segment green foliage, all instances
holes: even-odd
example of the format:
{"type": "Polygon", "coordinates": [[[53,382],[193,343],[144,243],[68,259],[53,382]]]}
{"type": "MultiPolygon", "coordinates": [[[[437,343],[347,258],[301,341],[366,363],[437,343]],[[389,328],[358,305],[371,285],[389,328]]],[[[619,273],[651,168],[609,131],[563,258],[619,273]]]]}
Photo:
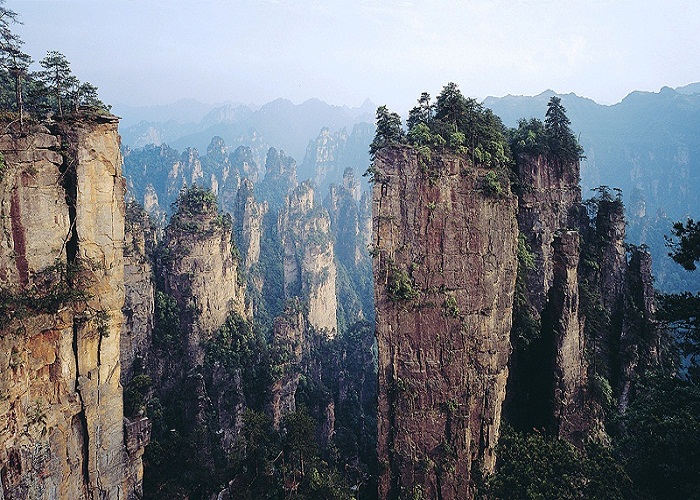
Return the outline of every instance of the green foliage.
{"type": "Polygon", "coordinates": [[[658,297],[659,308],[657,312],[657,319],[662,327],[673,333],[684,357],[687,376],[698,385],[700,384],[700,294],[692,294],[688,292],[677,294],[663,294],[658,297]]]}
{"type": "Polygon", "coordinates": [[[505,137],[505,128],[500,120],[490,109],[484,108],[482,104],[473,99],[464,97],[456,84],[449,82],[437,97],[434,109],[434,118],[430,124],[432,133],[441,136],[448,149],[459,154],[470,154],[472,161],[487,166],[495,167],[508,165],[510,161],[510,150],[505,137]]]}
{"type": "Polygon", "coordinates": [[[601,407],[608,412],[612,411],[614,403],[613,391],[609,381],[606,377],[596,373],[590,378],[589,387],[594,400],[600,403],[601,407]]]}
{"type": "Polygon", "coordinates": [[[445,300],[443,306],[446,315],[457,318],[459,316],[460,312],[455,295],[453,293],[449,293],[445,295],[445,300]]]}
{"type": "Polygon", "coordinates": [[[377,109],[376,116],[376,133],[369,150],[371,158],[373,161],[377,152],[383,148],[401,143],[404,137],[401,123],[401,119],[398,114],[389,111],[386,106],[381,106],[377,109]]]}
{"type": "Polygon", "coordinates": [[[541,325],[539,320],[533,316],[529,302],[527,292],[527,272],[535,268],[535,264],[534,255],[528,245],[522,232],[518,238],[517,256],[518,260],[518,269],[516,279],[516,285],[514,297],[513,324],[511,337],[516,340],[515,344],[515,348],[524,352],[533,341],[537,340],[540,336],[541,325]]]}
{"type": "MultiPolygon", "coordinates": [[[[377,110],[377,133],[370,150],[373,159],[379,150],[385,147],[406,142],[416,147],[447,151],[462,155],[470,155],[473,162],[492,167],[502,167],[510,164],[510,149],[505,137],[505,128],[499,118],[474,99],[464,97],[455,83],[449,82],[437,97],[435,103],[431,104],[429,94],[424,92],[419,99],[417,106],[410,111],[407,123],[408,131],[404,137],[399,116],[388,111],[384,105],[377,110]]],[[[375,182],[380,181],[377,170],[371,167],[367,173],[375,182]]]]}
{"type": "Polygon", "coordinates": [[[630,491],[630,483],[620,466],[616,463],[609,450],[598,445],[590,444],[583,453],[562,439],[547,437],[537,432],[525,433],[516,432],[506,427],[502,433],[497,450],[498,462],[497,472],[488,480],[481,494],[484,498],[495,499],[598,499],[605,500],[634,498],[630,491]]]}
{"type": "Polygon", "coordinates": [[[407,271],[398,267],[392,263],[389,266],[387,284],[387,290],[389,297],[392,301],[409,301],[418,297],[420,293],[407,271]]]}
{"type": "Polygon", "coordinates": [[[570,128],[570,121],[566,115],[566,109],[562,106],[560,97],[552,96],[549,102],[545,120],[545,129],[547,136],[549,155],[565,164],[572,163],[579,160],[583,154],[583,150],[570,128]]]}
{"type": "Polygon", "coordinates": [[[284,306],[284,289],[283,250],[279,242],[277,220],[278,212],[271,210],[264,216],[263,225],[263,232],[260,247],[260,257],[258,263],[254,264],[248,275],[249,284],[247,291],[255,308],[254,313],[257,322],[263,331],[269,331],[272,327],[274,318],[283,312],[284,306]],[[262,283],[262,292],[258,293],[258,288],[255,284],[256,280],[262,283]]]}
{"type": "Polygon", "coordinates": [[[549,146],[544,123],[540,119],[533,118],[529,120],[522,119],[518,121],[518,127],[510,132],[510,144],[514,155],[517,156],[523,153],[534,156],[547,154],[549,146]]]}
{"type": "Polygon", "coordinates": [[[86,301],[92,297],[89,290],[94,282],[94,273],[100,269],[95,263],[83,260],[79,260],[69,265],[59,261],[39,271],[31,278],[31,282],[24,287],[0,288],[0,328],[6,327],[13,319],[23,318],[33,314],[55,313],[63,307],[86,301]]]}
{"type": "Polygon", "coordinates": [[[144,374],[140,374],[133,377],[128,383],[124,389],[123,397],[124,401],[124,416],[132,417],[146,413],[147,405],[147,395],[151,389],[152,385],[152,378],[144,374]]]}
{"type": "Polygon", "coordinates": [[[180,325],[179,308],[175,298],[159,290],[156,289],[154,303],[154,318],[153,341],[155,345],[170,349],[177,348],[180,332],[180,325]]]}
{"type": "Polygon", "coordinates": [[[0,183],[3,180],[7,171],[8,167],[7,163],[5,161],[4,157],[1,152],[0,155],[0,183]]]}
{"type": "Polygon", "coordinates": [[[261,407],[266,397],[268,389],[272,382],[271,375],[270,360],[266,342],[261,333],[235,312],[231,312],[224,323],[210,341],[204,343],[205,353],[205,367],[212,369],[220,365],[231,378],[240,377],[246,400],[251,407],[261,407]]]}
{"type": "Polygon", "coordinates": [[[669,254],[675,262],[679,264],[685,269],[691,271],[696,270],[696,263],[700,258],[700,221],[696,222],[693,219],[687,218],[685,225],[681,222],[674,223],[671,232],[671,237],[665,237],[667,245],[672,250],[669,254]]]}
{"type": "Polygon", "coordinates": [[[491,170],[486,173],[481,180],[481,188],[483,192],[492,197],[497,198],[503,197],[506,191],[502,184],[502,179],[498,172],[491,170]]]}
{"type": "Polygon", "coordinates": [[[700,491],[700,441],[700,390],[697,386],[672,378],[653,378],[639,385],[636,397],[630,405],[621,420],[622,434],[616,444],[626,470],[643,498],[697,498],[700,491]]]}
{"type": "Polygon", "coordinates": [[[217,197],[212,191],[194,184],[190,187],[183,188],[173,206],[174,215],[170,219],[169,228],[182,232],[196,235],[208,234],[218,228],[231,228],[232,222],[229,214],[219,214],[217,197]],[[211,226],[204,223],[207,219],[212,219],[211,226]]]}
{"type": "Polygon", "coordinates": [[[563,164],[571,164],[583,157],[583,150],[570,128],[570,121],[566,115],[566,109],[562,106],[560,98],[553,96],[548,103],[545,122],[535,118],[519,120],[517,128],[510,131],[509,140],[512,153],[517,157],[523,154],[534,156],[544,155],[563,164]]]}

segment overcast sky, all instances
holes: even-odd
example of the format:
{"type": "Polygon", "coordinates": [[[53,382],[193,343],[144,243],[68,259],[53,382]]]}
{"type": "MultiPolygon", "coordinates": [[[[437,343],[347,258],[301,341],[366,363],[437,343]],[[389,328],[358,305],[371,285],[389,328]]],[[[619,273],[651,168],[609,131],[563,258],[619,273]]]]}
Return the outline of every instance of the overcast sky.
{"type": "Polygon", "coordinates": [[[208,103],[228,101],[262,104],[281,96],[298,103],[314,96],[330,103],[357,106],[366,98],[405,114],[423,90],[435,95],[446,82],[455,81],[466,95],[479,98],[512,94],[534,95],[549,88],[561,93],[574,92],[608,105],[618,101],[633,90],[657,91],[664,85],[674,87],[700,81],[700,3],[696,0],[354,0],[6,0],[5,6],[18,12],[24,24],[15,29],[24,38],[26,51],[39,61],[49,49],[66,54],[77,76],[98,86],[104,101],[133,105],[165,104],[187,96],[208,103]]]}

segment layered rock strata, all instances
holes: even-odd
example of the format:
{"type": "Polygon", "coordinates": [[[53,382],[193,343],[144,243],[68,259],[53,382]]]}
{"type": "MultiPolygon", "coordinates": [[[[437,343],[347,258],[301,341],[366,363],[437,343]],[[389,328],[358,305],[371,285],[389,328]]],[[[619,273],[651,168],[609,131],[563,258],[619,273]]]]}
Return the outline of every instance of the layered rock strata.
{"type": "Polygon", "coordinates": [[[517,264],[516,253],[518,232],[515,201],[505,180],[501,196],[488,195],[482,188],[487,169],[472,166],[462,157],[437,156],[427,165],[411,147],[397,147],[380,151],[374,163],[377,173],[373,191],[373,241],[376,311],[376,329],[379,357],[378,456],[380,463],[379,498],[396,498],[420,494],[425,498],[471,498],[473,470],[492,471],[508,372],[512,308],[517,264]]]}
{"type": "Polygon", "coordinates": [[[142,476],[140,457],[149,432],[145,429],[140,442],[125,446],[120,373],[120,334],[124,299],[122,242],[124,238],[124,189],[116,119],[110,116],[55,124],[53,131],[38,125],[25,136],[1,135],[0,146],[4,158],[0,188],[0,207],[4,238],[0,244],[0,284],[4,293],[4,320],[0,335],[0,495],[3,499],[46,498],[104,499],[135,498],[139,493],[142,476]]]}

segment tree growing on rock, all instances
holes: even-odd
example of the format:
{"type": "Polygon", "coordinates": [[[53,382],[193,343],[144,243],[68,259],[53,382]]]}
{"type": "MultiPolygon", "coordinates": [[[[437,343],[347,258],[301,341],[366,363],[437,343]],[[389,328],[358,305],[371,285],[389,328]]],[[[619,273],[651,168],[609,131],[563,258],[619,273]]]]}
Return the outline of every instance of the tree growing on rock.
{"type": "Polygon", "coordinates": [[[583,153],[583,149],[579,144],[570,127],[571,122],[566,115],[566,110],[562,104],[560,98],[556,96],[552,96],[548,104],[545,121],[545,130],[547,138],[549,152],[552,157],[566,163],[572,163],[582,158],[583,153]]]}
{"type": "Polygon", "coordinates": [[[55,100],[59,116],[63,119],[63,97],[67,94],[68,90],[71,86],[79,86],[77,79],[73,76],[70,68],[70,64],[65,55],[57,51],[49,51],[46,56],[39,62],[43,70],[38,74],[41,80],[49,90],[55,100]]]}
{"type": "Polygon", "coordinates": [[[24,42],[10,29],[10,24],[19,24],[17,13],[4,7],[4,0],[0,0],[0,64],[12,78],[14,86],[16,109],[19,115],[20,131],[23,129],[23,99],[22,84],[28,73],[29,67],[32,61],[30,56],[22,51],[22,46],[24,42]]]}
{"type": "Polygon", "coordinates": [[[392,145],[398,144],[402,141],[404,136],[400,116],[396,113],[390,112],[386,105],[378,107],[376,114],[376,134],[370,146],[370,154],[372,159],[380,149],[392,145]]]}

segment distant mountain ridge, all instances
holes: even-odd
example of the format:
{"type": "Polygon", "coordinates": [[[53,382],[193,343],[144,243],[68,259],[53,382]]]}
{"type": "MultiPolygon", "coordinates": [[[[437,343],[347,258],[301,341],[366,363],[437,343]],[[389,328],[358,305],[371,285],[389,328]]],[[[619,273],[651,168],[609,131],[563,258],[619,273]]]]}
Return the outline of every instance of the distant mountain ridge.
{"type": "MultiPolygon", "coordinates": [[[[575,94],[555,94],[551,89],[535,96],[487,97],[483,104],[490,108],[510,127],[516,126],[518,119],[534,117],[543,119],[547,101],[554,95],[559,95],[586,155],[581,167],[581,181],[584,197],[590,197],[592,188],[603,185],[621,189],[629,213],[628,240],[636,244],[648,244],[654,257],[657,283],[666,290],[680,290],[688,287],[688,281],[692,277],[668,259],[663,236],[669,234],[673,221],[700,216],[700,82],[675,89],[664,87],[658,92],[632,92],[616,105],[602,105],[575,94]]],[[[700,290],[700,282],[691,287],[700,290]]]]}
{"type": "Polygon", "coordinates": [[[330,105],[318,99],[310,99],[298,105],[286,99],[279,98],[258,108],[237,103],[206,107],[197,101],[187,100],[179,101],[170,106],[157,106],[146,108],[123,108],[123,121],[120,131],[124,145],[135,148],[151,144],[159,145],[165,143],[177,149],[192,147],[204,151],[214,135],[222,137],[229,146],[244,145],[247,137],[254,133],[299,160],[304,157],[309,140],[317,136],[322,128],[326,127],[333,131],[338,131],[344,128],[351,130],[357,123],[373,123],[376,106],[368,98],[358,108],[330,105]],[[137,120],[149,116],[154,118],[137,120]]]}

